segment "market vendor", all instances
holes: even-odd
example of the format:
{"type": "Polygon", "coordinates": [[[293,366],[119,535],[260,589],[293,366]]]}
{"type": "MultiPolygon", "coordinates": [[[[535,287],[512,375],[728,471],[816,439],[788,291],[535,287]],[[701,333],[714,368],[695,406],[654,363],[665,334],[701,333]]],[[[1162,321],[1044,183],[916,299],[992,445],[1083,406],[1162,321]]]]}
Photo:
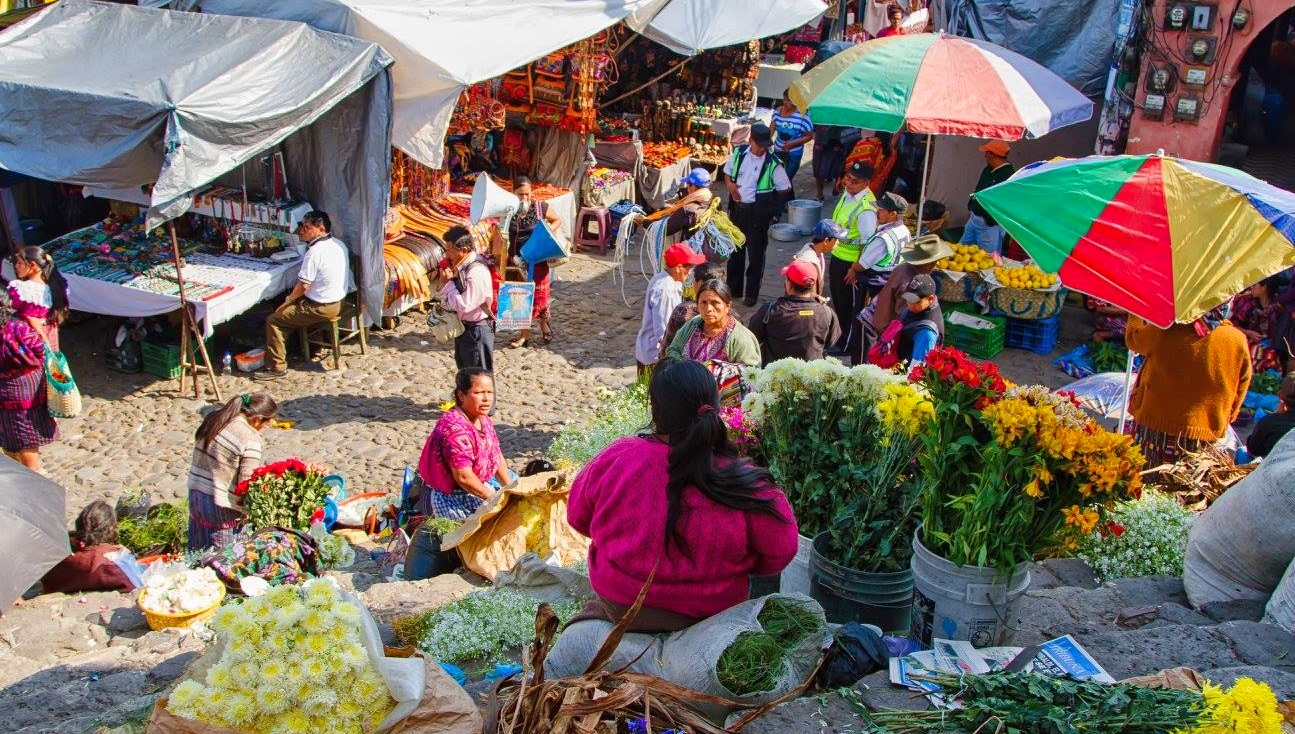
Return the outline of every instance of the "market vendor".
{"type": "Polygon", "coordinates": [[[832,305],[845,332],[828,353],[839,356],[850,352],[853,319],[864,305],[862,298],[863,290],[854,279],[848,277],[861,255],[865,244],[871,239],[877,228],[876,198],[868,185],[875,171],[866,163],[856,162],[849,165],[842,181],[843,190],[834,208],[832,218],[847,232],[832,251],[828,267],[829,292],[832,305]]]}
{"type": "Polygon", "coordinates": [[[283,304],[266,319],[266,368],[254,376],[260,380],[277,379],[287,374],[285,335],[305,326],[336,321],[341,313],[342,300],[353,288],[348,249],[342,241],[331,234],[331,218],[324,211],[314,210],[305,215],[295,233],[307,245],[295,285],[283,304]]]}
{"type": "Polygon", "coordinates": [[[693,267],[691,286],[684,289],[682,302],[677,305],[671,313],[667,322],[659,358],[664,359],[665,353],[675,336],[685,323],[698,315],[696,296],[697,291],[705,282],[718,279],[722,280],[724,276],[724,267],[717,263],[706,262],[693,267]]]}
{"type": "Polygon", "coordinates": [[[1277,412],[1268,415],[1257,422],[1247,441],[1246,447],[1251,457],[1266,457],[1271,453],[1276,444],[1295,428],[1295,372],[1289,372],[1283,378],[1276,396],[1280,401],[1277,412]]]}
{"type": "Polygon", "coordinates": [[[923,364],[927,354],[944,340],[944,322],[934,280],[929,274],[918,274],[911,279],[901,295],[905,307],[899,316],[901,327],[898,337],[898,356],[901,362],[906,362],[911,366],[923,364]]]}
{"type": "MultiPolygon", "coordinates": [[[[561,225],[560,217],[547,203],[534,199],[531,181],[525,176],[514,179],[513,192],[520,203],[509,225],[509,262],[519,256],[522,247],[542,220],[553,232],[561,225]]],[[[534,293],[532,317],[538,323],[543,343],[547,344],[553,341],[554,333],[550,325],[549,309],[551,298],[551,276],[548,262],[534,263],[533,275],[534,293]]],[[[528,345],[531,334],[530,329],[525,329],[509,343],[510,348],[528,345]]]]}
{"type": "Polygon", "coordinates": [[[235,396],[205,417],[195,434],[195,447],[188,479],[190,517],[188,535],[188,548],[192,551],[202,550],[215,544],[217,533],[234,530],[242,520],[241,498],[234,492],[239,484],[249,479],[262,460],[262,430],[276,417],[278,405],[272,396],[263,392],[253,392],[235,396]]]}
{"type": "Polygon", "coordinates": [[[975,197],[975,193],[1008,180],[1016,170],[1007,159],[1012,147],[1006,142],[1001,140],[992,140],[979,147],[979,151],[983,154],[986,164],[981,173],[968,204],[970,216],[960,241],[963,244],[974,244],[993,255],[1002,255],[1005,230],[983,207],[975,197]]]}
{"type": "Polygon", "coordinates": [[[1250,350],[1244,333],[1228,320],[1229,303],[1216,308],[1191,324],[1175,324],[1163,330],[1136,316],[1129,316],[1124,340],[1129,349],[1145,357],[1129,400],[1129,412],[1134,421],[1134,435],[1147,459],[1148,468],[1177,461],[1186,453],[1200,451],[1223,438],[1229,426],[1238,417],[1252,377],[1250,350]]]}
{"type": "Polygon", "coordinates": [[[769,127],[760,122],[751,127],[749,144],[736,147],[724,169],[733,221],[745,236],[745,246],[737,249],[728,262],[728,286],[733,295],[749,307],[757,304],[764,271],[769,226],[781,216],[785,205],[792,197],[792,184],[786,168],[779,157],[772,153],[773,137],[769,127]]]}
{"type": "Polygon", "coordinates": [[[59,327],[66,319],[69,312],[68,289],[67,282],[59,271],[52,257],[39,246],[28,246],[19,249],[12,258],[15,279],[10,281],[7,287],[11,307],[16,317],[23,319],[45,339],[56,350],[60,350],[59,327]]]}
{"type": "Polygon", "coordinates": [[[913,240],[910,246],[901,253],[902,263],[893,270],[886,284],[878,294],[857,316],[860,334],[852,350],[852,357],[855,364],[860,364],[874,341],[906,307],[903,295],[914,277],[920,274],[931,275],[940,259],[954,255],[950,245],[936,235],[924,235],[913,240]]]}
{"type": "Polygon", "coordinates": [[[659,365],[647,387],[654,433],[618,439],[588,463],[574,480],[569,496],[568,519],[573,529],[590,538],[589,576],[596,598],[570,622],[547,659],[548,670],[557,677],[582,673],[609,630],[647,586],[645,604],[628,628],[632,632],[665,633],[679,631],[748,599],[750,576],[779,574],[791,561],[797,550],[797,524],[785,496],[772,482],[768,472],[738,457],[721,416],[716,383],[705,367],[693,361],[669,360],[659,365]]]}
{"type": "Polygon", "coordinates": [[[703,168],[693,168],[679,181],[683,191],[679,200],[670,206],[671,211],[666,227],[666,235],[672,235],[690,232],[696,228],[704,212],[710,208],[713,195],[710,189],[712,179],[709,171],[703,168]]]}
{"type": "Polygon", "coordinates": [[[57,564],[41,578],[41,593],[72,593],[98,591],[131,592],[135,587],[129,577],[113,558],[117,553],[131,554],[117,543],[117,524],[114,508],[102,500],[96,500],[85,507],[77,516],[70,539],[72,553],[57,564]]]}
{"type": "Polygon", "coordinates": [[[498,489],[512,483],[514,478],[502,453],[500,442],[489,414],[494,402],[494,380],[490,373],[478,366],[458,370],[453,397],[455,405],[441,416],[425,443],[418,465],[418,474],[423,486],[418,499],[418,508],[421,514],[463,521],[495,494],[498,489]]]}

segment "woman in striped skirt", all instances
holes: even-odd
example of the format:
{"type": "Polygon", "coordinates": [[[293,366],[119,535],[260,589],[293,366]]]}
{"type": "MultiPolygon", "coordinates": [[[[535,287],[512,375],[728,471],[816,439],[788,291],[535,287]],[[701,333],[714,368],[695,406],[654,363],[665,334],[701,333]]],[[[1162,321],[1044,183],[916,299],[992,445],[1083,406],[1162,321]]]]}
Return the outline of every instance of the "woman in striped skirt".
{"type": "Polygon", "coordinates": [[[33,471],[40,471],[40,447],[52,442],[58,435],[57,424],[48,411],[46,400],[46,384],[44,376],[44,342],[39,333],[23,319],[15,318],[6,309],[0,316],[0,448],[33,471]]]}
{"type": "Polygon", "coordinates": [[[278,404],[268,393],[256,392],[236,396],[206,417],[196,432],[196,443],[188,480],[190,515],[188,546],[189,550],[201,550],[214,545],[214,536],[218,533],[235,529],[242,522],[241,499],[234,491],[238,484],[250,478],[254,470],[261,465],[262,443],[260,432],[276,416],[278,404]]]}

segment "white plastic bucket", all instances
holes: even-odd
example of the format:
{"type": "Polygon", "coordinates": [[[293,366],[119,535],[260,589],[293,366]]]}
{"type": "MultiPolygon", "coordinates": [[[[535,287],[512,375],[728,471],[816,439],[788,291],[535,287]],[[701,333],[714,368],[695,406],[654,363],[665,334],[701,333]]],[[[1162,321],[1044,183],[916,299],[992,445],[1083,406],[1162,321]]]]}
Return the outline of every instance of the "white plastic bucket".
{"type": "Polygon", "coordinates": [[[1008,645],[1017,625],[1017,612],[1020,599],[1030,584],[1029,563],[1018,564],[1009,577],[996,568],[975,566],[959,566],[933,553],[925,547],[915,534],[913,542],[914,551],[911,562],[914,588],[910,636],[928,646],[933,638],[970,641],[976,647],[1008,645]]]}

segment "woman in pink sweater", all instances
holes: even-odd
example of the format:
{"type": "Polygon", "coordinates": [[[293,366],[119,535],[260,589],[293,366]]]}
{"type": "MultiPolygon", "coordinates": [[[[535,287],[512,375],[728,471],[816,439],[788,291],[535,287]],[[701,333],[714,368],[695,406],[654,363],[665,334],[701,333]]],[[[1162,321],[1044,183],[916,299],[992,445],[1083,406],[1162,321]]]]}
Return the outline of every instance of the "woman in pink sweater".
{"type": "Polygon", "coordinates": [[[588,574],[597,597],[573,622],[592,618],[616,622],[634,602],[655,568],[655,577],[631,631],[668,632],[680,630],[748,599],[749,576],[779,574],[791,561],[797,550],[797,523],[783,492],[773,485],[767,472],[739,459],[720,417],[717,387],[709,371],[698,362],[673,360],[661,363],[653,376],[648,390],[655,433],[616,440],[582,469],[572,485],[567,516],[573,528],[592,539],[588,574]]]}

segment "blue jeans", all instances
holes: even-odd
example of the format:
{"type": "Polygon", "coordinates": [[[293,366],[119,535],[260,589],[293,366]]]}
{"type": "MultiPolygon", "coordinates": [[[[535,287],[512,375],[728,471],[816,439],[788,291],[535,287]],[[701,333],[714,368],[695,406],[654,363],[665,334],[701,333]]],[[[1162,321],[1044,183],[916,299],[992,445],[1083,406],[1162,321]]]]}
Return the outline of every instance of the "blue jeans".
{"type": "Polygon", "coordinates": [[[982,249],[992,254],[996,253],[1001,254],[1003,249],[1003,243],[1005,232],[1001,225],[988,225],[984,218],[973,213],[967,222],[959,244],[976,244],[982,249]]]}
{"type": "Polygon", "coordinates": [[[786,161],[785,166],[789,180],[793,179],[801,164],[804,153],[803,146],[783,153],[786,161]]]}

